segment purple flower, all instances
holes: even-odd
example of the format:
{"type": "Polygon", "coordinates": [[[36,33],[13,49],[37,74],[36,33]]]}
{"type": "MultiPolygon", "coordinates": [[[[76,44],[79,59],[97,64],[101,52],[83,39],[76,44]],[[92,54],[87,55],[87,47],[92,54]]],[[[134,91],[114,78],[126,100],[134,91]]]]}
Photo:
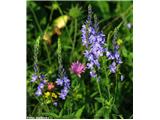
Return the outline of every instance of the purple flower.
{"type": "Polygon", "coordinates": [[[110,59],[113,60],[115,58],[113,54],[111,52],[107,51],[106,54],[106,55],[110,61],[110,59]]]}
{"type": "Polygon", "coordinates": [[[93,61],[94,64],[99,68],[100,68],[100,64],[98,60],[97,59],[93,61]]]}
{"type": "Polygon", "coordinates": [[[39,87],[35,93],[36,96],[41,96],[42,94],[42,92],[40,88],[39,87]]]}
{"type": "Polygon", "coordinates": [[[90,76],[94,78],[97,76],[96,72],[94,71],[90,71],[90,76]]]}
{"type": "MultiPolygon", "coordinates": [[[[82,36],[82,45],[86,47],[86,49],[84,53],[85,58],[86,56],[87,62],[87,69],[90,69],[90,76],[93,77],[97,76],[96,73],[96,67],[99,68],[100,68],[99,58],[102,56],[105,51],[104,51],[105,35],[101,32],[99,32],[98,28],[98,24],[99,23],[95,22],[93,25],[91,20],[92,14],[92,10],[90,5],[88,8],[88,18],[85,23],[86,24],[82,25],[82,30],[81,28],[82,36]],[[94,72],[93,70],[94,68],[94,72]]],[[[95,20],[96,21],[96,17],[95,20]]]]}
{"type": "Polygon", "coordinates": [[[56,82],[58,84],[56,85],[63,86],[63,80],[62,80],[58,78],[56,82]]]}
{"type": "Polygon", "coordinates": [[[72,63],[71,67],[71,71],[77,75],[79,77],[81,77],[81,75],[84,71],[85,73],[85,65],[80,63],[79,61],[72,63]]]}
{"type": "Polygon", "coordinates": [[[56,85],[63,86],[63,89],[62,89],[60,94],[59,97],[60,98],[63,100],[65,100],[66,97],[69,91],[70,85],[70,80],[66,77],[68,76],[65,76],[61,78],[58,78],[56,82],[58,84],[56,85]]]}
{"type": "Polygon", "coordinates": [[[64,75],[63,82],[64,80],[64,85],[65,87],[70,88],[70,80],[66,77],[64,75]]]}
{"type": "Polygon", "coordinates": [[[39,77],[41,81],[44,79],[45,79],[45,75],[41,74],[39,77]]]}
{"type": "Polygon", "coordinates": [[[114,61],[110,66],[109,64],[109,68],[111,73],[115,73],[116,71],[116,63],[114,61]]]}
{"type": "Polygon", "coordinates": [[[94,65],[92,61],[91,63],[87,63],[87,68],[89,69],[93,69],[93,65],[94,65]]]}
{"type": "Polygon", "coordinates": [[[65,100],[66,96],[66,94],[62,92],[61,91],[59,98],[62,98],[60,99],[65,100]]]}
{"type": "Polygon", "coordinates": [[[53,102],[53,105],[57,107],[58,106],[58,102],[53,102]]]}
{"type": "Polygon", "coordinates": [[[107,58],[109,58],[107,59],[112,61],[112,63],[113,64],[109,65],[109,67],[111,73],[116,73],[116,71],[117,65],[122,63],[121,57],[118,50],[119,48],[119,46],[116,41],[118,35],[117,30],[114,34],[113,41],[112,39],[113,50],[111,51],[110,52],[107,48],[105,49],[107,58]]]}
{"type": "Polygon", "coordinates": [[[59,98],[60,97],[63,101],[65,99],[69,91],[67,87],[64,87],[61,91],[59,98]]]}
{"type": "Polygon", "coordinates": [[[63,79],[64,83],[69,83],[70,81],[67,77],[66,78],[65,75],[63,79]]]}
{"type": "Polygon", "coordinates": [[[117,50],[114,55],[116,59],[117,60],[118,60],[120,56],[117,50]]]}
{"type": "Polygon", "coordinates": [[[44,87],[44,83],[41,82],[38,86],[39,89],[43,89],[44,87]]]}
{"type": "Polygon", "coordinates": [[[33,73],[31,82],[35,82],[37,79],[38,77],[35,73],[34,75],[33,73]]]}
{"type": "Polygon", "coordinates": [[[89,61],[93,61],[94,59],[94,57],[92,53],[91,53],[87,56],[88,60],[89,61]]]}
{"type": "Polygon", "coordinates": [[[117,61],[118,65],[119,64],[123,63],[120,57],[117,61]]]}
{"type": "Polygon", "coordinates": [[[42,83],[47,84],[47,80],[43,80],[42,83]]]}
{"type": "Polygon", "coordinates": [[[69,88],[65,87],[60,91],[67,95],[68,91],[68,89],[69,88]]]}

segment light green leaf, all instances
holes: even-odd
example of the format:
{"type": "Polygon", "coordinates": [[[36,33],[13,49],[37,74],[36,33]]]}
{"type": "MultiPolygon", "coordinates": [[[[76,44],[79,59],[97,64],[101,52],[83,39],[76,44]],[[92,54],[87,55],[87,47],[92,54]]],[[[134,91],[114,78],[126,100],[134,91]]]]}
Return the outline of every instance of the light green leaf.
{"type": "Polygon", "coordinates": [[[75,115],[77,117],[75,118],[80,118],[83,111],[85,107],[85,105],[77,111],[75,115]]]}

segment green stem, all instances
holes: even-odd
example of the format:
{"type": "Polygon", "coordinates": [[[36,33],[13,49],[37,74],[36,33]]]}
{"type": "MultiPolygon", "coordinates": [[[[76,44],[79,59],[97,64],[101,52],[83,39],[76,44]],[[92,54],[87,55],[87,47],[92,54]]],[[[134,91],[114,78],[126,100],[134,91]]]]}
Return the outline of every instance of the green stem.
{"type": "Polygon", "coordinates": [[[30,9],[33,15],[34,19],[39,31],[40,31],[41,35],[43,33],[38,21],[38,20],[34,11],[32,8],[32,7],[29,6],[30,9]]]}
{"type": "Polygon", "coordinates": [[[115,98],[114,96],[115,102],[117,98],[118,86],[117,73],[116,75],[116,79],[115,92],[115,98]]]}
{"type": "MultiPolygon", "coordinates": [[[[36,15],[33,9],[31,9],[33,8],[29,6],[30,9],[33,15],[34,19],[39,31],[40,31],[40,32],[42,36],[43,32],[41,28],[36,15]]],[[[50,53],[46,44],[47,43],[44,43],[45,51],[46,49],[48,59],[49,61],[49,65],[51,65],[50,53]]]]}
{"type": "MultiPolygon", "coordinates": [[[[72,49],[71,54],[72,56],[74,51],[76,41],[77,31],[77,19],[75,19],[75,27],[74,36],[74,40],[72,45],[72,49]]],[[[72,58],[72,57],[71,56],[71,58],[72,58]]]]}
{"type": "Polygon", "coordinates": [[[51,64],[51,62],[50,53],[47,46],[46,42],[42,43],[44,44],[45,50],[46,50],[49,63],[50,66],[51,64]]]}
{"type": "Polygon", "coordinates": [[[97,79],[96,78],[98,89],[100,95],[100,99],[101,97],[103,107],[104,107],[104,103],[101,91],[99,83],[97,79]]]}

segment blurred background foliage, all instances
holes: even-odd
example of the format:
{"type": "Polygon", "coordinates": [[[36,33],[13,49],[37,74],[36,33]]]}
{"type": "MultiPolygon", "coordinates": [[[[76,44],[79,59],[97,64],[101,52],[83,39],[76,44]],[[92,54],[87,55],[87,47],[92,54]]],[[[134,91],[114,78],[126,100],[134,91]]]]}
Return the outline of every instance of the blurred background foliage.
{"type": "MultiPolygon", "coordinates": [[[[41,116],[52,118],[132,118],[133,110],[133,5],[132,1],[74,1],[27,1],[27,115],[32,117],[41,116]],[[72,62],[79,60],[84,63],[87,62],[83,56],[84,48],[81,41],[81,28],[85,21],[87,17],[88,4],[91,4],[93,11],[98,17],[100,29],[102,29],[106,36],[106,40],[109,33],[115,29],[121,22],[123,23],[118,32],[118,38],[123,41],[120,49],[123,63],[120,69],[125,78],[123,82],[119,80],[118,85],[119,88],[118,99],[115,103],[113,100],[112,88],[114,88],[114,80],[110,81],[110,96],[108,99],[108,93],[105,86],[104,81],[100,84],[105,101],[106,105],[103,107],[99,98],[98,90],[94,87],[95,81],[90,79],[89,74],[87,77],[87,73],[80,78],[70,73],[69,69],[72,62]],[[55,80],[58,76],[57,43],[58,36],[61,38],[62,49],[63,65],[71,81],[71,88],[66,100],[60,102],[61,104],[57,107],[50,105],[45,105],[38,99],[34,96],[35,89],[33,84],[30,83],[32,73],[34,72],[33,67],[34,61],[33,57],[34,53],[34,43],[38,36],[42,36],[40,43],[40,47],[38,57],[38,63],[41,71],[49,77],[50,81],[55,80]]],[[[111,42],[111,38],[110,41],[106,41],[109,43],[111,42]]]]}

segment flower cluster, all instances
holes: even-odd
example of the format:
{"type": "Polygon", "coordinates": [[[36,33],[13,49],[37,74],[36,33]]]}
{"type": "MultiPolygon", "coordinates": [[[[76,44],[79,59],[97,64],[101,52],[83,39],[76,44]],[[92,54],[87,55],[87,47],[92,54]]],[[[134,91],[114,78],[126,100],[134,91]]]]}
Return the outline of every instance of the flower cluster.
{"type": "Polygon", "coordinates": [[[59,98],[62,98],[60,99],[65,100],[66,97],[69,91],[70,85],[70,80],[65,76],[60,79],[61,78],[57,78],[56,85],[57,83],[57,85],[62,87],[63,85],[63,89],[61,89],[61,92],[59,98]]]}
{"type": "Polygon", "coordinates": [[[109,66],[110,72],[112,73],[116,73],[117,67],[117,65],[121,64],[122,62],[120,55],[118,51],[119,50],[119,46],[116,41],[117,37],[117,30],[116,30],[114,35],[112,43],[113,45],[113,51],[108,51],[110,50],[106,49],[106,55],[109,61],[110,59],[112,62],[109,66]]]}
{"type": "Polygon", "coordinates": [[[84,71],[85,73],[85,65],[80,63],[78,60],[77,62],[73,62],[71,66],[71,71],[77,75],[79,76],[77,77],[81,77],[81,75],[84,71]]]}
{"type": "MultiPolygon", "coordinates": [[[[35,70],[34,68],[35,72],[32,76],[31,82],[33,83],[34,82],[38,80],[40,80],[40,84],[39,82],[37,89],[35,93],[36,96],[41,96],[42,94],[43,89],[46,84],[47,84],[47,80],[45,80],[45,76],[43,74],[39,75],[38,74],[36,70],[35,70]]],[[[35,68],[35,66],[33,67],[35,68]]],[[[37,66],[37,65],[36,64],[36,66],[37,66]]]]}
{"type": "Polygon", "coordinates": [[[96,66],[99,70],[100,67],[99,58],[101,56],[103,56],[104,50],[104,46],[103,48],[105,41],[105,35],[101,32],[98,31],[98,24],[96,20],[96,16],[95,19],[94,25],[93,26],[91,18],[92,14],[92,11],[90,6],[89,5],[88,12],[88,19],[87,19],[85,24],[83,25],[81,30],[82,34],[82,45],[86,47],[88,49],[86,50],[85,50],[84,54],[87,59],[88,63],[87,61],[87,68],[90,69],[90,75],[91,77],[95,77],[97,76],[95,68],[96,66]]]}

